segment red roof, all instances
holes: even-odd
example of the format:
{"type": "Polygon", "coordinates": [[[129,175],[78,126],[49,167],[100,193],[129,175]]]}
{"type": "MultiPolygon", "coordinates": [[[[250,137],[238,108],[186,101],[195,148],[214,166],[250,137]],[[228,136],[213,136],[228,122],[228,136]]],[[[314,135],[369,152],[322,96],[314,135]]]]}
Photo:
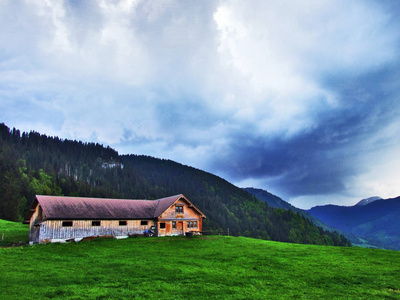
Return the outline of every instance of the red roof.
{"type": "MultiPolygon", "coordinates": [[[[36,198],[43,210],[46,219],[152,219],[158,217],[166,210],[178,200],[182,198],[188,201],[182,194],[155,200],[133,200],[115,199],[93,198],[76,197],[54,196],[47,196],[37,195],[36,198]]],[[[32,212],[27,217],[26,222],[30,219],[32,212]]],[[[32,205],[35,207],[36,203],[32,205]]]]}

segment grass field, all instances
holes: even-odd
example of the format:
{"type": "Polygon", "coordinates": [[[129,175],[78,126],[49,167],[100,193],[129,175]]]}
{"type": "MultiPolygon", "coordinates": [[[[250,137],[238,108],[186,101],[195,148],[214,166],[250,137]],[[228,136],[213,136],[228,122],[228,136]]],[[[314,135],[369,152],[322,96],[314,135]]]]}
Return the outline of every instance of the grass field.
{"type": "MultiPolygon", "coordinates": [[[[182,237],[164,238],[134,238],[123,240],[104,239],[70,244],[53,244],[18,247],[0,248],[0,299],[44,299],[48,298],[69,299],[128,299],[135,298],[158,299],[262,299],[281,298],[330,299],[400,299],[400,252],[352,247],[348,248],[280,243],[240,237],[206,236],[189,238],[182,237]]],[[[2,230],[4,223],[0,223],[0,235],[2,230]]]]}
{"type": "Polygon", "coordinates": [[[16,222],[12,222],[3,220],[0,219],[0,247],[3,246],[8,246],[12,244],[13,243],[23,242],[27,242],[28,240],[29,229],[29,225],[16,222]]]}

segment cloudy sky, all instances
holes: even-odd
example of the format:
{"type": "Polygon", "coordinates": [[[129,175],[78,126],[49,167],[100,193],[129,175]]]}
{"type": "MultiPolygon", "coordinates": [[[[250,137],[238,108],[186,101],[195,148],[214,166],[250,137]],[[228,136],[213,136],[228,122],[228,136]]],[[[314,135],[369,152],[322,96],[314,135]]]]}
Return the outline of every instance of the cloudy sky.
{"type": "Polygon", "coordinates": [[[66,1],[0,0],[0,122],[23,131],[33,130],[49,135],[110,145],[122,154],[143,154],[169,159],[214,173],[241,187],[251,186],[265,189],[302,208],[329,203],[351,205],[363,198],[376,195],[386,198],[400,196],[400,2],[395,0],[309,0],[305,1],[287,0],[232,1],[228,0],[130,0],[66,1]]]}

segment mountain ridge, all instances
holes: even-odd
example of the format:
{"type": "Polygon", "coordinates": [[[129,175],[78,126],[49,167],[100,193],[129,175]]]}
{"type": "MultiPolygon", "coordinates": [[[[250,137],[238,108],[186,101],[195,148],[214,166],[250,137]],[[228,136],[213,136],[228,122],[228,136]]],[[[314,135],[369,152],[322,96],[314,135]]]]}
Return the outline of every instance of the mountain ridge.
{"type": "Polygon", "coordinates": [[[382,198],[378,196],[374,196],[364,199],[360,200],[359,202],[354,205],[358,206],[361,206],[366,205],[378,200],[382,200],[382,198]]]}
{"type": "Polygon", "coordinates": [[[400,213],[400,196],[394,198],[375,200],[364,205],[344,206],[330,205],[316,206],[307,211],[314,216],[330,226],[338,228],[346,232],[351,233],[367,241],[371,245],[382,248],[400,250],[400,218],[397,217],[400,213]]]}

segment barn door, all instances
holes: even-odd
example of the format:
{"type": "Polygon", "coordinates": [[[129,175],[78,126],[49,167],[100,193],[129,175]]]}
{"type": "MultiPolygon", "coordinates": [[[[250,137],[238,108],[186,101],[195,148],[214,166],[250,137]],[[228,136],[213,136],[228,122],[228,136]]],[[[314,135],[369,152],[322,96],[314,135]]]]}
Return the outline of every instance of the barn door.
{"type": "Polygon", "coordinates": [[[183,222],[177,222],[177,231],[179,235],[183,235],[183,222]]]}
{"type": "Polygon", "coordinates": [[[169,236],[171,235],[171,223],[167,222],[169,223],[166,223],[166,235],[169,236]]]}
{"type": "Polygon", "coordinates": [[[38,243],[39,243],[40,231],[40,225],[34,225],[33,230],[33,239],[32,237],[33,242],[38,243]]]}

